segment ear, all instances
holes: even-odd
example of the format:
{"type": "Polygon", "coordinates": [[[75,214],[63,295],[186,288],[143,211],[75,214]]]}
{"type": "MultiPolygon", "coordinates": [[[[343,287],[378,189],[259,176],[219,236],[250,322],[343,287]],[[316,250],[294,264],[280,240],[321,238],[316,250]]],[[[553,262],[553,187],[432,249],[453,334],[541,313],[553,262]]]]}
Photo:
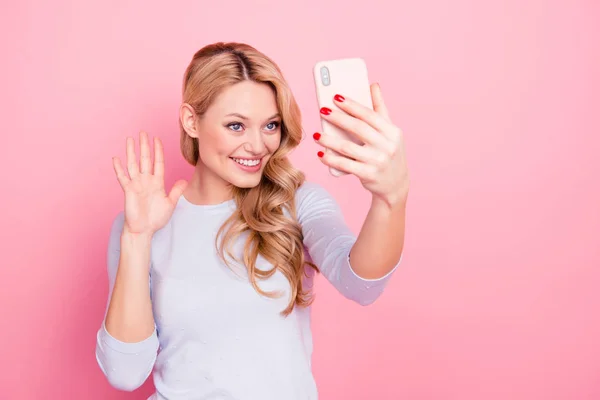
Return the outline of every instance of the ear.
{"type": "Polygon", "coordinates": [[[198,138],[197,121],[197,117],[192,107],[188,103],[183,103],[180,107],[180,120],[183,128],[190,137],[194,138],[198,138]]]}

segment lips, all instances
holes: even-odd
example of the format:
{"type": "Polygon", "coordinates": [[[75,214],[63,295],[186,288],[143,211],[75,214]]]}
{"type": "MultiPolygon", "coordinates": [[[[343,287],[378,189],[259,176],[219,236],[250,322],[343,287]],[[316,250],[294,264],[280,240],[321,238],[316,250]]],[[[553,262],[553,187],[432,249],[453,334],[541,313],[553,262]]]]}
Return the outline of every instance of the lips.
{"type": "Polygon", "coordinates": [[[262,158],[255,159],[251,159],[239,158],[230,157],[232,160],[239,164],[244,166],[253,167],[259,165],[261,162],[262,158]]]}

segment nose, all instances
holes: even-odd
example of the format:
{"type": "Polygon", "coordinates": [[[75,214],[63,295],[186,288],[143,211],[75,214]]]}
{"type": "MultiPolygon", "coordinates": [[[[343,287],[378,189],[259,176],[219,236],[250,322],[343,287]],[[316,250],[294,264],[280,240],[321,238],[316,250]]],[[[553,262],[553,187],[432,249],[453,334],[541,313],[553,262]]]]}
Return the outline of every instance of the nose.
{"type": "Polygon", "coordinates": [[[260,155],[265,153],[266,146],[264,140],[262,132],[259,130],[252,129],[252,130],[248,129],[246,132],[246,141],[244,144],[244,150],[245,150],[255,155],[260,155]]]}

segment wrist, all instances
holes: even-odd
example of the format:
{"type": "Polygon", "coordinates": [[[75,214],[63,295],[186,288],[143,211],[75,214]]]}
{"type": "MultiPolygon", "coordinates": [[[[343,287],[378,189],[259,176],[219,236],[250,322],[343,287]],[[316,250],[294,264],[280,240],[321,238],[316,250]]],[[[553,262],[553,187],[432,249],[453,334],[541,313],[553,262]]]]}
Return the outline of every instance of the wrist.
{"type": "Polygon", "coordinates": [[[395,193],[397,194],[382,195],[372,194],[372,206],[380,208],[385,208],[391,210],[395,210],[399,208],[405,208],[407,201],[407,194],[401,193],[395,193]]]}
{"type": "Polygon", "coordinates": [[[127,281],[131,280],[133,282],[138,280],[139,278],[147,276],[150,263],[150,254],[152,242],[152,234],[144,233],[133,233],[124,228],[121,236],[120,253],[121,257],[118,270],[118,275],[122,276],[127,281]]]}
{"type": "Polygon", "coordinates": [[[121,236],[121,242],[128,244],[145,244],[151,242],[153,236],[153,232],[132,232],[125,226],[123,229],[121,236]]]}

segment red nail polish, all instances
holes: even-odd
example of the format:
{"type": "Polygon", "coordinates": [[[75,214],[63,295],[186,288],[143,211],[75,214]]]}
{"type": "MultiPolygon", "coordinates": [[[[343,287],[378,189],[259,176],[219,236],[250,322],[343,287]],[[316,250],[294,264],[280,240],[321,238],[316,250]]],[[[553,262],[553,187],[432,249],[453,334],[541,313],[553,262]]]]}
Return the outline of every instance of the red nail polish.
{"type": "Polygon", "coordinates": [[[331,114],[332,110],[326,107],[322,107],[320,110],[321,113],[325,115],[327,115],[331,114]]]}
{"type": "Polygon", "coordinates": [[[338,94],[337,93],[334,97],[335,100],[339,102],[343,102],[345,99],[344,97],[338,94]]]}
{"type": "Polygon", "coordinates": [[[324,152],[320,151],[319,150],[318,155],[320,158],[324,156],[324,152]]]}
{"type": "Polygon", "coordinates": [[[319,140],[321,136],[321,134],[319,133],[314,133],[313,136],[314,140],[319,140]]]}

